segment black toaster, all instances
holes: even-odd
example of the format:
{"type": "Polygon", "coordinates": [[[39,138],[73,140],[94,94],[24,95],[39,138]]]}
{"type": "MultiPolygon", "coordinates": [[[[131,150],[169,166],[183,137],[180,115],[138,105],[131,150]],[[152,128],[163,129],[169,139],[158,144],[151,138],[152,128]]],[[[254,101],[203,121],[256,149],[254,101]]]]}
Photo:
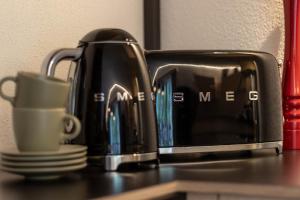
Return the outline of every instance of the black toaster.
{"type": "Polygon", "coordinates": [[[274,148],[279,154],[282,150],[282,113],[280,76],[276,59],[270,54],[262,52],[246,51],[199,51],[176,50],[172,51],[146,51],[146,59],[149,69],[155,104],[159,146],[159,154],[195,153],[233,151],[274,148]]]}

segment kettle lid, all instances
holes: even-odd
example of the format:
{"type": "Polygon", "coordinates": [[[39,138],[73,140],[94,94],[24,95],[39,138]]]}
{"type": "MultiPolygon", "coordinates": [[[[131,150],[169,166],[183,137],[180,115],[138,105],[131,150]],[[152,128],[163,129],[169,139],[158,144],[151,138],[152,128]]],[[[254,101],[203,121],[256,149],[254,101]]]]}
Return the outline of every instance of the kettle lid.
{"type": "Polygon", "coordinates": [[[121,29],[107,28],[103,29],[97,29],[90,32],[83,37],[80,41],[80,43],[100,42],[110,42],[108,41],[117,42],[137,42],[135,38],[129,33],[121,29]]]}

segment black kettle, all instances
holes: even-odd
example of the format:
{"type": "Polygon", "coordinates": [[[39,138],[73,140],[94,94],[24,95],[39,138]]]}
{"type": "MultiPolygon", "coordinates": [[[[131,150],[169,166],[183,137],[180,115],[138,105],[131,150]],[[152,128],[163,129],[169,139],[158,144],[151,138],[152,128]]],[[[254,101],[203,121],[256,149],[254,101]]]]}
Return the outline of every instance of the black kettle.
{"type": "Polygon", "coordinates": [[[74,61],[69,70],[69,79],[72,83],[68,108],[70,112],[74,114],[81,120],[82,126],[82,133],[73,143],[80,144],[84,144],[88,146],[88,159],[103,162],[106,170],[116,170],[120,164],[126,163],[152,161],[157,161],[157,137],[155,119],[155,115],[150,80],[143,52],[135,39],[130,34],[123,30],[117,29],[98,29],[89,33],[81,39],[77,48],[71,49],[60,49],[50,53],[44,61],[42,68],[42,74],[49,76],[54,76],[56,64],[62,60],[70,60],[74,61]]]}

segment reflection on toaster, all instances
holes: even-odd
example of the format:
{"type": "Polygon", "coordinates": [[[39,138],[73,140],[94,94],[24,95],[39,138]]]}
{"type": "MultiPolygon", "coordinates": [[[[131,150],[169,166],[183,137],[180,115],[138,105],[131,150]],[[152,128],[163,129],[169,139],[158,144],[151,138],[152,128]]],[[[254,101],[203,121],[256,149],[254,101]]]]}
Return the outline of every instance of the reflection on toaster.
{"type": "Polygon", "coordinates": [[[238,66],[226,65],[216,66],[184,64],[167,64],[157,68],[152,79],[152,85],[155,92],[156,108],[160,147],[165,147],[172,146],[176,143],[184,144],[187,139],[189,143],[195,143],[203,145],[208,145],[214,142],[210,140],[217,140],[222,144],[232,143],[233,140],[237,143],[254,142],[256,129],[258,124],[257,109],[257,102],[259,98],[256,83],[256,74],[255,65],[238,66]],[[242,128],[243,132],[239,133],[242,128]]]}

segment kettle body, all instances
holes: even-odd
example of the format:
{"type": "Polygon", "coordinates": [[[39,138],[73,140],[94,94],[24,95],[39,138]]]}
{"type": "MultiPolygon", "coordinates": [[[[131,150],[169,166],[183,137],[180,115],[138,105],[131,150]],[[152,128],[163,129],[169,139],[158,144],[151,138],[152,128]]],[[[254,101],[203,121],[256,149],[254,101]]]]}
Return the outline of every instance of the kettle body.
{"type": "MultiPolygon", "coordinates": [[[[69,58],[76,62],[71,68],[69,75],[69,80],[73,82],[70,98],[69,111],[73,113],[81,120],[82,126],[82,134],[72,143],[88,145],[88,156],[90,160],[95,160],[104,161],[106,170],[116,170],[120,164],[125,163],[149,161],[157,160],[157,140],[155,116],[150,80],[143,52],[135,39],[128,33],[119,29],[98,29],[87,34],[80,42],[78,48],[73,50],[67,49],[73,56],[58,56],[60,60],[64,58],[69,58]]],[[[49,55],[50,59],[46,60],[44,66],[44,73],[51,75],[51,60],[61,53],[56,52],[49,55]]]]}

